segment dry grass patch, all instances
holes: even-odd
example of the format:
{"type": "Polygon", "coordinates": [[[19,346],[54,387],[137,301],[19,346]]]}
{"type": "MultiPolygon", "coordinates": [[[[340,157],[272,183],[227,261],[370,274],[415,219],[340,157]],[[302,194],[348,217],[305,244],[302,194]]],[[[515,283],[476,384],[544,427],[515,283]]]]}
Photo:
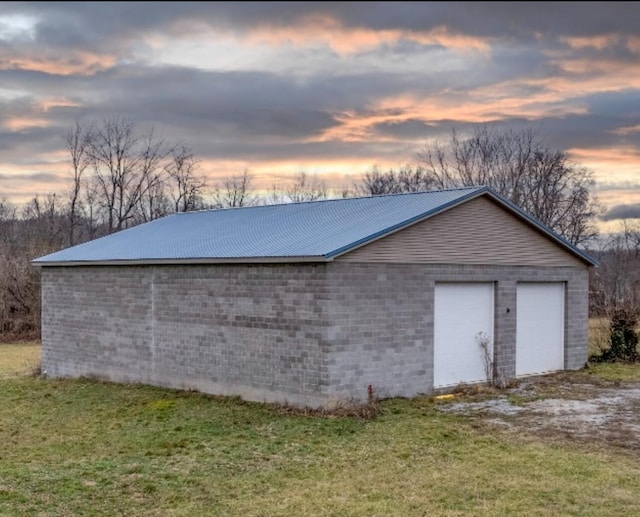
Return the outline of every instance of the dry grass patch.
{"type": "MultiPolygon", "coordinates": [[[[588,343],[588,357],[598,357],[602,355],[603,351],[608,350],[611,346],[611,338],[610,319],[603,317],[589,318],[588,343]]],[[[635,329],[638,334],[640,334],[640,323],[635,329]]]]}
{"type": "Polygon", "coordinates": [[[601,355],[603,351],[609,349],[611,345],[610,338],[610,322],[608,318],[600,317],[602,318],[589,318],[588,353],[589,357],[596,357],[601,355]]]}
{"type": "Polygon", "coordinates": [[[23,342],[15,344],[4,344],[0,343],[0,379],[5,378],[28,375],[33,373],[39,370],[41,362],[41,347],[39,342],[23,342]]]}

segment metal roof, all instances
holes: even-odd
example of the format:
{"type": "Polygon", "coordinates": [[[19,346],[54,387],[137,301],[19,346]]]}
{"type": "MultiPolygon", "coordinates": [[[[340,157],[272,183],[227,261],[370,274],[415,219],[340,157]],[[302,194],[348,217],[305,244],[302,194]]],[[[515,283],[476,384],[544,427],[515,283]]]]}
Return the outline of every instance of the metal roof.
{"type": "MultiPolygon", "coordinates": [[[[237,262],[284,262],[307,261],[323,262],[475,197],[485,194],[505,203],[503,199],[485,187],[471,187],[457,189],[367,197],[189,212],[174,214],[33,260],[34,265],[73,265],[100,263],[113,264],[122,263],[237,262]]],[[[592,259],[523,213],[517,212],[523,217],[588,262],[594,264],[592,259]]],[[[519,210],[511,204],[505,202],[509,208],[519,210]]]]}

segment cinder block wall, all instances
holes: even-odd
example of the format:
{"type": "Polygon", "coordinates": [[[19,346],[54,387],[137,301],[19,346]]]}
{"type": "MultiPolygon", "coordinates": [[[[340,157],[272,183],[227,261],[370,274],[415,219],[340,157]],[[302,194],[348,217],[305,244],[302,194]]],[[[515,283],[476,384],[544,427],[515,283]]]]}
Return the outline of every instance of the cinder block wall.
{"type": "Polygon", "coordinates": [[[249,400],[286,402],[290,404],[316,406],[321,404],[328,380],[322,350],[327,324],[325,307],[328,297],[325,280],[326,267],[322,265],[226,266],[119,266],[42,268],[43,318],[42,322],[43,368],[47,375],[55,377],[89,376],[120,382],[138,382],[169,387],[195,389],[214,394],[239,395],[249,400]]]}
{"type": "Polygon", "coordinates": [[[588,276],[586,268],[367,264],[333,262],[325,265],[239,265],[50,267],[42,268],[43,316],[42,320],[43,368],[50,377],[90,376],[121,382],[140,382],[169,387],[195,389],[210,393],[238,395],[250,400],[283,402],[296,405],[322,406],[346,399],[366,400],[369,384],[378,396],[411,396],[431,392],[433,385],[433,297],[435,281],[469,281],[496,282],[495,357],[500,376],[507,380],[515,375],[516,291],[517,281],[566,281],[565,368],[581,368],[587,360],[588,276]]]}
{"type": "Polygon", "coordinates": [[[352,398],[363,401],[367,399],[370,384],[378,397],[409,396],[427,392],[433,384],[433,355],[431,347],[433,330],[433,282],[422,265],[367,264],[337,263],[328,265],[328,278],[331,303],[328,309],[331,324],[327,341],[327,366],[330,392],[335,399],[352,398]]]}
{"type": "Polygon", "coordinates": [[[495,304],[494,355],[499,377],[504,381],[515,377],[516,307],[517,282],[565,282],[565,317],[565,369],[579,369],[586,363],[588,331],[588,271],[586,267],[537,267],[458,265],[418,265],[331,263],[328,269],[329,291],[333,297],[330,312],[331,327],[327,347],[329,388],[334,399],[349,397],[366,400],[367,387],[371,384],[378,395],[411,397],[433,391],[433,311],[435,282],[495,282],[495,304]]]}

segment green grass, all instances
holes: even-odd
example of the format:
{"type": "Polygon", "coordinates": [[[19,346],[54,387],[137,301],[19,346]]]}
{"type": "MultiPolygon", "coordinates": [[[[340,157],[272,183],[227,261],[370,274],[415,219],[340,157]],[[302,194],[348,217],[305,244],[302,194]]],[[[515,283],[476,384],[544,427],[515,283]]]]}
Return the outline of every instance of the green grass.
{"type": "Polygon", "coordinates": [[[271,406],[143,386],[118,385],[85,380],[50,380],[34,377],[0,379],[0,516],[117,516],[378,516],[617,515],[637,515],[637,495],[640,490],[640,464],[630,451],[601,447],[592,451],[575,444],[552,444],[540,438],[485,427],[473,419],[439,412],[431,399],[384,401],[382,415],[371,421],[298,415],[271,406]]]}
{"type": "Polygon", "coordinates": [[[630,382],[636,382],[640,381],[640,364],[610,363],[594,363],[589,365],[588,369],[586,371],[589,375],[594,375],[605,380],[611,381],[630,382]]]}

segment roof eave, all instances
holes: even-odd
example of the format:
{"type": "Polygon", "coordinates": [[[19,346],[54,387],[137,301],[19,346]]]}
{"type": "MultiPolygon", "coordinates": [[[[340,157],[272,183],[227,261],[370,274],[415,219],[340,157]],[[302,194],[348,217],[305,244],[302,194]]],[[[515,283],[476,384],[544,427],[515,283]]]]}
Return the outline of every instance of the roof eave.
{"type": "Polygon", "coordinates": [[[227,264],[272,264],[295,263],[326,263],[334,259],[326,256],[284,256],[282,257],[240,257],[218,258],[196,258],[174,259],[134,259],[120,260],[116,259],[112,260],[80,260],[66,261],[62,260],[56,261],[31,261],[32,265],[39,267],[103,266],[120,266],[127,265],[131,266],[154,265],[189,265],[200,264],[204,265],[227,264]]]}

